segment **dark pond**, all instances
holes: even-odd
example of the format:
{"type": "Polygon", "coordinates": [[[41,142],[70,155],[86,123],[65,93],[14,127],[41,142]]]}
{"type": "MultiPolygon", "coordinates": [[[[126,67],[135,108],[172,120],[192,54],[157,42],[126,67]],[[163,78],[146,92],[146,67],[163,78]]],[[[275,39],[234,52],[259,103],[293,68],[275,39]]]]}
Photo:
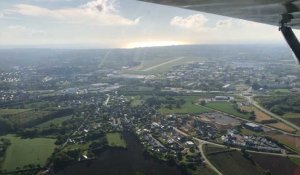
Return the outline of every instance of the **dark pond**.
{"type": "Polygon", "coordinates": [[[164,162],[157,160],[154,158],[147,156],[143,155],[143,146],[139,142],[136,136],[127,132],[122,134],[127,143],[127,149],[110,149],[103,152],[101,154],[96,160],[88,161],[75,164],[66,168],[58,173],[58,175],[134,175],[138,172],[141,172],[147,175],[184,175],[179,168],[175,166],[171,166],[164,162]]]}

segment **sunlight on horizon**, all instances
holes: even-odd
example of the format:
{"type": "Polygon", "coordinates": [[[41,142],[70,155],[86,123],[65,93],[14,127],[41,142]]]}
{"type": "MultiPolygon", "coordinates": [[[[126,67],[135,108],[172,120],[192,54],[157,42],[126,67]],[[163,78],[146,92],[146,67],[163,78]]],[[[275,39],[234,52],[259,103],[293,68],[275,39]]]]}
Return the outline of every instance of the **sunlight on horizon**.
{"type": "Polygon", "coordinates": [[[142,41],[140,42],[133,42],[126,45],[125,48],[136,48],[151,47],[168,46],[174,46],[181,45],[192,44],[190,43],[179,41],[142,41]]]}

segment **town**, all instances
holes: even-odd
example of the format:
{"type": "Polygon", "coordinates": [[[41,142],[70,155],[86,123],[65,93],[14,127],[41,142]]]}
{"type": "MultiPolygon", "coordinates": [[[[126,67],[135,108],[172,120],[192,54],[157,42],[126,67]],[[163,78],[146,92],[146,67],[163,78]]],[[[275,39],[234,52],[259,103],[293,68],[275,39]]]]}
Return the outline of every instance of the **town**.
{"type": "MultiPolygon", "coordinates": [[[[223,55],[232,55],[224,62],[218,53],[212,54],[214,49],[208,50],[199,46],[201,57],[195,52],[193,56],[171,57],[186,48],[169,48],[170,56],[161,58],[141,64],[141,60],[131,60],[129,54],[135,54],[131,50],[125,51],[116,50],[107,63],[100,59],[95,59],[93,55],[103,55],[105,50],[95,52],[83,62],[80,54],[72,58],[67,51],[62,59],[58,53],[46,64],[34,65],[18,64],[1,68],[0,77],[0,129],[1,135],[0,139],[1,173],[14,174],[58,174],[62,171],[72,171],[88,162],[101,161],[101,156],[115,151],[124,153],[133,149],[141,150],[140,157],[146,156],[153,161],[162,161],[165,168],[173,167],[184,174],[216,174],[224,173],[224,165],[220,164],[222,156],[229,156],[229,162],[236,158],[245,163],[252,172],[275,171],[264,165],[260,165],[259,160],[276,157],[281,157],[280,161],[295,167],[300,157],[299,136],[300,124],[299,97],[300,89],[299,68],[286,61],[281,64],[270,62],[269,55],[262,55],[259,64],[253,55],[247,52],[242,55],[235,54],[236,48],[229,48],[223,55]],[[22,157],[17,164],[7,157],[16,155],[11,148],[23,150],[22,157]],[[44,152],[42,157],[38,153],[41,148],[44,152]],[[115,61],[118,57],[123,58],[122,62],[115,61]],[[34,157],[26,161],[25,155],[34,157]],[[30,152],[29,148],[37,151],[37,153],[30,152]],[[284,106],[285,101],[289,103],[289,107],[284,106]],[[140,145],[139,149],[132,145],[140,145]],[[268,97],[274,97],[274,101],[268,97]]],[[[157,48],[157,50],[150,50],[148,54],[153,57],[161,55],[166,50],[157,48]]],[[[281,54],[276,54],[273,59],[279,59],[281,54]]],[[[161,166],[158,162],[154,166],[161,166]]],[[[138,160],[132,159],[133,163],[138,160]]]]}

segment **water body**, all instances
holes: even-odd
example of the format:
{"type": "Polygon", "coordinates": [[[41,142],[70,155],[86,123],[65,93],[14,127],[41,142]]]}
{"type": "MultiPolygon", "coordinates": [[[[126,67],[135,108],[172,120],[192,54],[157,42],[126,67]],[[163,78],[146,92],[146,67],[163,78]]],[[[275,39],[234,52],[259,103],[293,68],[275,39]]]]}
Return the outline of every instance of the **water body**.
{"type": "Polygon", "coordinates": [[[144,156],[143,151],[143,146],[139,142],[136,136],[130,133],[123,133],[123,136],[126,141],[127,145],[127,149],[110,149],[102,152],[98,159],[85,162],[78,163],[68,167],[58,173],[58,175],[134,175],[138,172],[142,172],[146,175],[185,175],[179,168],[175,166],[171,166],[164,162],[158,160],[154,158],[148,156],[144,156]]]}

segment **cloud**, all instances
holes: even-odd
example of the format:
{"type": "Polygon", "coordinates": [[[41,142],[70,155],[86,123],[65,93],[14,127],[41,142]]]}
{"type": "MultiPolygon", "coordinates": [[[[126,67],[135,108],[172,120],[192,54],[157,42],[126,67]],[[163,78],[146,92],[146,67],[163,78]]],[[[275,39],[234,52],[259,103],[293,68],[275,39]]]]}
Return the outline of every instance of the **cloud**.
{"type": "Polygon", "coordinates": [[[24,26],[18,25],[14,25],[6,27],[10,30],[19,31],[24,31],[28,29],[24,26]]]}
{"type": "Polygon", "coordinates": [[[200,14],[195,14],[197,15],[191,15],[186,17],[176,16],[171,19],[170,24],[170,25],[175,26],[186,29],[189,29],[196,32],[210,32],[223,31],[235,30],[239,29],[240,31],[245,30],[263,30],[270,29],[269,25],[248,21],[237,19],[227,18],[220,20],[216,21],[213,25],[211,21],[210,20],[210,25],[206,24],[208,23],[208,19],[204,15],[200,14]]]}
{"type": "Polygon", "coordinates": [[[178,26],[183,28],[190,29],[202,30],[204,29],[206,30],[205,24],[206,24],[208,20],[204,15],[200,14],[195,14],[197,15],[192,15],[185,18],[180,16],[176,16],[171,20],[170,25],[174,26],[178,26]]]}
{"type": "Polygon", "coordinates": [[[197,14],[195,15],[191,15],[187,17],[183,17],[177,16],[173,17],[170,23],[170,25],[192,30],[198,32],[205,32],[217,30],[222,29],[229,29],[232,27],[233,23],[231,19],[226,19],[217,21],[214,26],[207,26],[208,18],[202,14],[197,14]]]}
{"type": "Polygon", "coordinates": [[[95,25],[134,25],[139,23],[140,18],[132,19],[125,18],[120,15],[115,7],[115,0],[98,0],[92,1],[87,3],[76,8],[70,8],[50,9],[32,5],[24,4],[18,4],[14,6],[14,8],[9,10],[10,13],[14,13],[26,16],[37,17],[48,17],[70,23],[88,24],[95,25]]]}
{"type": "Polygon", "coordinates": [[[111,1],[105,0],[96,0],[98,1],[93,1],[89,2],[86,4],[81,6],[81,8],[86,9],[93,11],[98,11],[104,13],[113,13],[117,12],[116,8],[115,7],[115,2],[117,1],[113,0],[109,0],[111,1]]]}
{"type": "Polygon", "coordinates": [[[208,19],[205,15],[201,14],[195,14],[197,15],[183,16],[177,16],[173,17],[170,21],[170,25],[173,26],[184,29],[184,30],[179,31],[183,34],[180,36],[184,36],[196,43],[223,43],[234,43],[243,42],[254,43],[262,41],[267,42],[277,42],[283,40],[275,26],[268,25],[249,21],[224,17],[221,17],[221,19],[217,20],[218,18],[213,19],[208,19]]]}
{"type": "Polygon", "coordinates": [[[217,29],[224,28],[231,28],[233,24],[233,21],[230,19],[226,19],[224,20],[220,20],[216,22],[216,24],[215,28],[219,28],[217,29]]]}
{"type": "Polygon", "coordinates": [[[7,27],[8,30],[16,35],[28,37],[34,37],[32,38],[39,37],[43,37],[47,36],[47,32],[43,31],[44,30],[39,30],[26,27],[27,26],[17,25],[12,25],[7,27]]]}

